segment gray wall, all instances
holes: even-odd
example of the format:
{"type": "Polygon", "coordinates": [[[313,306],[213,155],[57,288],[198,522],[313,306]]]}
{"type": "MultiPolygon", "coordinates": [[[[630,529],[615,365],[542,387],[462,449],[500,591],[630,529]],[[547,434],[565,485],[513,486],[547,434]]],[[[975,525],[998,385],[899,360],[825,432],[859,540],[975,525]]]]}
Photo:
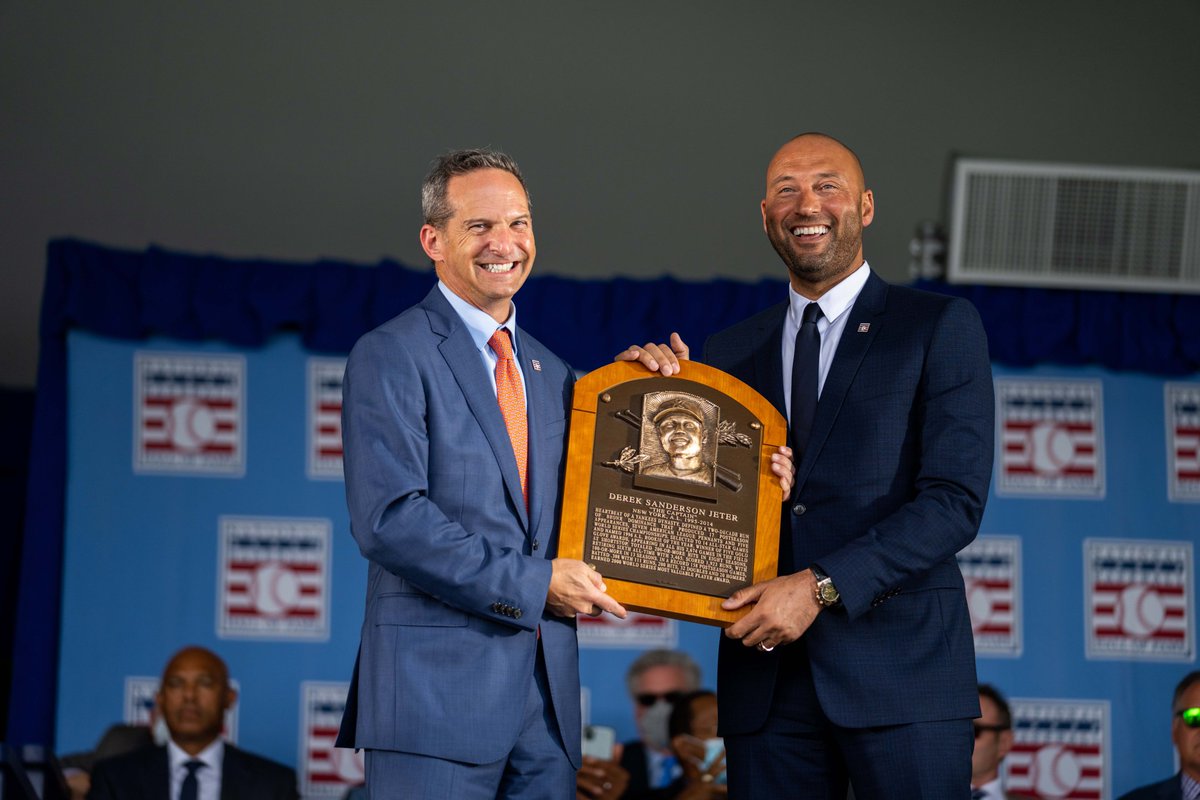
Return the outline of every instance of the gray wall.
{"type": "Polygon", "coordinates": [[[32,386],[36,359],[36,321],[47,240],[68,235],[135,249],[154,243],[178,250],[302,260],[324,256],[370,263],[385,255],[419,266],[417,185],[432,155],[452,147],[488,144],[508,150],[522,162],[534,194],[541,272],[597,277],[610,275],[755,278],[783,272],[761,233],[758,207],[765,164],[777,145],[794,132],[820,128],[844,139],[861,152],[878,211],[867,238],[867,257],[886,278],[907,280],[907,243],[918,220],[943,217],[944,185],[951,154],[1176,167],[1199,167],[1200,6],[1195,0],[1125,3],[1072,0],[970,4],[955,0],[840,4],[792,2],[429,3],[227,2],[182,5],[151,2],[0,2],[0,385],[32,386]]]}

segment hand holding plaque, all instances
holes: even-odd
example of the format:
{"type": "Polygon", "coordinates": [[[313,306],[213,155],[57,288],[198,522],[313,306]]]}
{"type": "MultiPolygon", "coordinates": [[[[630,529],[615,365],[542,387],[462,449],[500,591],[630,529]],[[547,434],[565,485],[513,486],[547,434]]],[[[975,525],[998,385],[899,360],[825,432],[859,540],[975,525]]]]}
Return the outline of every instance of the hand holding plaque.
{"type": "Polygon", "coordinates": [[[711,624],[728,625],[746,612],[721,610],[721,601],[738,589],[776,576],[782,492],[771,459],[786,439],[786,423],[770,403],[740,381],[716,369],[684,360],[666,378],[641,366],[619,361],[589,374],[575,384],[559,555],[583,560],[603,574],[611,595],[630,609],[711,624]]]}

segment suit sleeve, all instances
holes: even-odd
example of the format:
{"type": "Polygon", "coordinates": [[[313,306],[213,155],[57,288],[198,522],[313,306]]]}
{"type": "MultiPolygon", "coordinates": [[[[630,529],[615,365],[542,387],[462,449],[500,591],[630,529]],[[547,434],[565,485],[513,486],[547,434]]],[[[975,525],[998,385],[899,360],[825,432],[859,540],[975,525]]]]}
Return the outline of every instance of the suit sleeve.
{"type": "Polygon", "coordinates": [[[86,796],[87,800],[116,800],[117,795],[113,788],[110,776],[110,771],[102,761],[96,764],[90,775],[90,788],[86,796]]]}
{"type": "Polygon", "coordinates": [[[456,435],[451,427],[431,432],[431,416],[471,415],[462,398],[448,391],[446,375],[435,374],[437,353],[413,352],[422,345],[375,331],[360,340],[348,360],[344,384],[343,434],[345,450],[345,481],[352,532],[364,557],[450,606],[511,626],[533,630],[543,612],[552,569],[549,560],[525,556],[520,549],[520,538],[513,535],[515,518],[498,491],[483,491],[483,484],[498,486],[499,474],[480,472],[497,469],[488,452],[459,464],[463,509],[449,514],[435,501],[438,476],[431,474],[431,448],[447,449],[446,438],[456,435]],[[524,611],[520,619],[513,619],[492,608],[499,597],[524,611]]]}
{"type": "Polygon", "coordinates": [[[870,611],[873,601],[952,557],[976,537],[989,488],[994,454],[994,403],[992,378],[985,333],[975,308],[967,301],[955,299],[945,305],[933,327],[906,434],[915,438],[916,468],[910,499],[842,548],[818,559],[819,566],[836,581],[846,612],[853,618],[870,611]]]}

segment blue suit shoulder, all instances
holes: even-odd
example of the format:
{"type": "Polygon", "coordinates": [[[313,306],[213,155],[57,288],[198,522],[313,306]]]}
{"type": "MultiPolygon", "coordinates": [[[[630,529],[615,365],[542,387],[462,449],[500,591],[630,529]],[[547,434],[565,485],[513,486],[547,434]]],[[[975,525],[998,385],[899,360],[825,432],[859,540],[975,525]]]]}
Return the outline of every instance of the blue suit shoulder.
{"type": "Polygon", "coordinates": [[[1181,775],[1178,773],[1172,777],[1162,781],[1137,788],[1121,796],[1117,800],[1181,800],[1182,792],[1181,775]]]}

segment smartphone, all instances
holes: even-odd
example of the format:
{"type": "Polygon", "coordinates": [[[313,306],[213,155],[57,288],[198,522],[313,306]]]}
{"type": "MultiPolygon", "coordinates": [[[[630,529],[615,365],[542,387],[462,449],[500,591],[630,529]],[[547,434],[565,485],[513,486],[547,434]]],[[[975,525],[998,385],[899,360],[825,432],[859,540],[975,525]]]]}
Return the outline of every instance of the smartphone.
{"type": "Polygon", "coordinates": [[[609,726],[595,725],[588,725],[583,728],[582,739],[582,755],[608,761],[612,759],[616,736],[615,729],[609,726]]]}
{"type": "MultiPolygon", "coordinates": [[[[705,740],[705,757],[700,769],[707,771],[713,764],[724,752],[724,744],[722,738],[718,737],[711,739],[705,740]]],[[[727,772],[723,769],[715,778],[715,783],[722,785],[726,783],[727,777],[727,772]]]]}

